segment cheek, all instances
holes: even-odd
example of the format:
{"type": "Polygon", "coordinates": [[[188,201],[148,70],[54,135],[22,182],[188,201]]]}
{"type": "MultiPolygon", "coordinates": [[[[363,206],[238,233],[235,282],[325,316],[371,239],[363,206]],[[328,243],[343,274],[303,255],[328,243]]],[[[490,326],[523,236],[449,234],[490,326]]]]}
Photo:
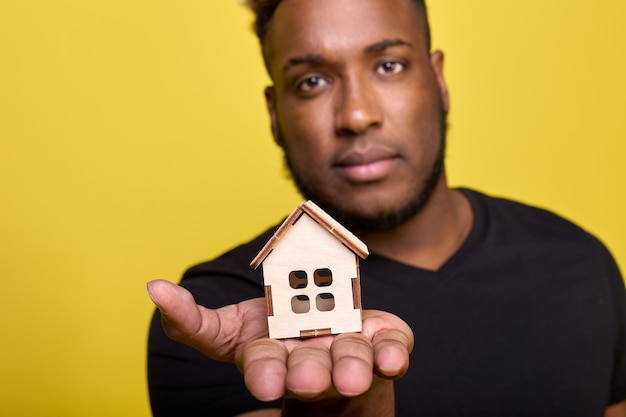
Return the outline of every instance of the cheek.
{"type": "Polygon", "coordinates": [[[432,118],[433,114],[437,113],[440,100],[438,90],[431,85],[425,86],[415,81],[407,84],[399,84],[395,86],[387,92],[384,102],[388,103],[387,108],[392,110],[392,114],[403,115],[411,119],[428,120],[432,118]]]}
{"type": "Polygon", "coordinates": [[[407,84],[399,84],[389,91],[385,100],[387,104],[388,114],[392,117],[395,115],[400,118],[409,126],[421,125],[433,123],[438,123],[440,118],[441,104],[440,94],[438,88],[433,84],[425,84],[416,80],[407,84]]]}
{"type": "Polygon", "coordinates": [[[318,108],[311,106],[294,106],[290,109],[285,109],[279,113],[279,125],[286,145],[290,153],[291,157],[300,161],[308,161],[307,166],[315,161],[326,158],[330,152],[329,142],[332,138],[332,124],[329,125],[329,120],[325,113],[318,108]]]}
{"type": "Polygon", "coordinates": [[[430,168],[430,164],[425,162],[434,159],[439,151],[441,139],[441,122],[440,101],[434,96],[421,91],[417,93],[401,95],[402,99],[392,100],[387,108],[387,117],[386,124],[387,132],[396,142],[403,151],[404,157],[413,164],[430,168]]]}
{"type": "Polygon", "coordinates": [[[385,121],[387,131],[398,140],[410,140],[405,143],[410,144],[418,141],[423,145],[430,141],[430,137],[438,124],[438,116],[428,104],[418,98],[407,100],[400,100],[394,101],[392,105],[388,107],[387,112],[388,117],[385,121]]]}

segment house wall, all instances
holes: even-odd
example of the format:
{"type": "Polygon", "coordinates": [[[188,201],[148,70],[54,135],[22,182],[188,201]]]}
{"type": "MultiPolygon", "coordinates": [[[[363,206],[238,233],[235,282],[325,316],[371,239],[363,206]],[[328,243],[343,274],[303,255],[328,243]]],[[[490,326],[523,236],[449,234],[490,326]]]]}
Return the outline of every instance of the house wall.
{"type": "Polygon", "coordinates": [[[352,278],[358,277],[357,258],[354,253],[308,216],[304,214],[288,232],[283,235],[263,264],[264,284],[271,286],[274,316],[268,318],[270,329],[270,336],[274,338],[295,337],[300,336],[300,330],[310,330],[330,328],[332,333],[341,333],[351,331],[361,331],[361,311],[353,308],[352,278]],[[331,287],[317,287],[313,281],[315,269],[326,268],[331,269],[333,279],[331,287]],[[331,293],[335,299],[335,308],[331,311],[318,311],[315,305],[316,296],[321,293],[331,293]],[[295,314],[292,309],[291,300],[295,295],[307,295],[310,301],[310,309],[308,313],[295,314]],[[307,273],[308,283],[305,288],[292,289],[289,283],[289,273],[295,270],[301,270],[307,273]]]}

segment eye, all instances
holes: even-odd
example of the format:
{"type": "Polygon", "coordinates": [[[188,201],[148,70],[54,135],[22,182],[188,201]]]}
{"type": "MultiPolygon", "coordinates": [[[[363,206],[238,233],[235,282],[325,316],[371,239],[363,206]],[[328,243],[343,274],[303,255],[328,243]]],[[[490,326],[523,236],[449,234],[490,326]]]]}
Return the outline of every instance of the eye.
{"type": "Polygon", "coordinates": [[[323,77],[317,76],[310,76],[302,80],[297,83],[296,87],[298,91],[309,92],[321,87],[327,84],[327,81],[323,77]]]}
{"type": "Polygon", "coordinates": [[[393,75],[398,73],[404,70],[405,66],[403,63],[395,61],[385,61],[380,64],[376,69],[376,73],[383,75],[393,75]]]}

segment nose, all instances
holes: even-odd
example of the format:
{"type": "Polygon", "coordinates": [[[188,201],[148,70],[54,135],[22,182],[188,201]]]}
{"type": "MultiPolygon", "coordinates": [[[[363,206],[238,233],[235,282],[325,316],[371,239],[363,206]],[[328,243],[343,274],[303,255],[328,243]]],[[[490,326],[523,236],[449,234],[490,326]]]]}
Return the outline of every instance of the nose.
{"type": "Polygon", "coordinates": [[[363,134],[370,129],[381,125],[382,121],[382,113],[381,104],[377,92],[369,79],[365,76],[360,78],[356,76],[351,77],[344,79],[336,104],[335,113],[335,131],[338,136],[355,136],[363,134]]]}

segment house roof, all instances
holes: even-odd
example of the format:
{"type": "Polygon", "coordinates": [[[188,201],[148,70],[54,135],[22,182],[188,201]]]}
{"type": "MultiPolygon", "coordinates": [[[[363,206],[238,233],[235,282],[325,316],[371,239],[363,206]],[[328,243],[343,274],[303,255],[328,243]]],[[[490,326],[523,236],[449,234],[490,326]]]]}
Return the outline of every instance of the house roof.
{"type": "Polygon", "coordinates": [[[301,215],[306,214],[334,236],[334,237],[359,256],[364,259],[369,255],[368,247],[359,239],[314,203],[309,200],[299,205],[287,218],[281,225],[253,260],[250,265],[255,269],[262,263],[272,250],[281,237],[289,231],[291,226],[297,222],[301,215]]]}

